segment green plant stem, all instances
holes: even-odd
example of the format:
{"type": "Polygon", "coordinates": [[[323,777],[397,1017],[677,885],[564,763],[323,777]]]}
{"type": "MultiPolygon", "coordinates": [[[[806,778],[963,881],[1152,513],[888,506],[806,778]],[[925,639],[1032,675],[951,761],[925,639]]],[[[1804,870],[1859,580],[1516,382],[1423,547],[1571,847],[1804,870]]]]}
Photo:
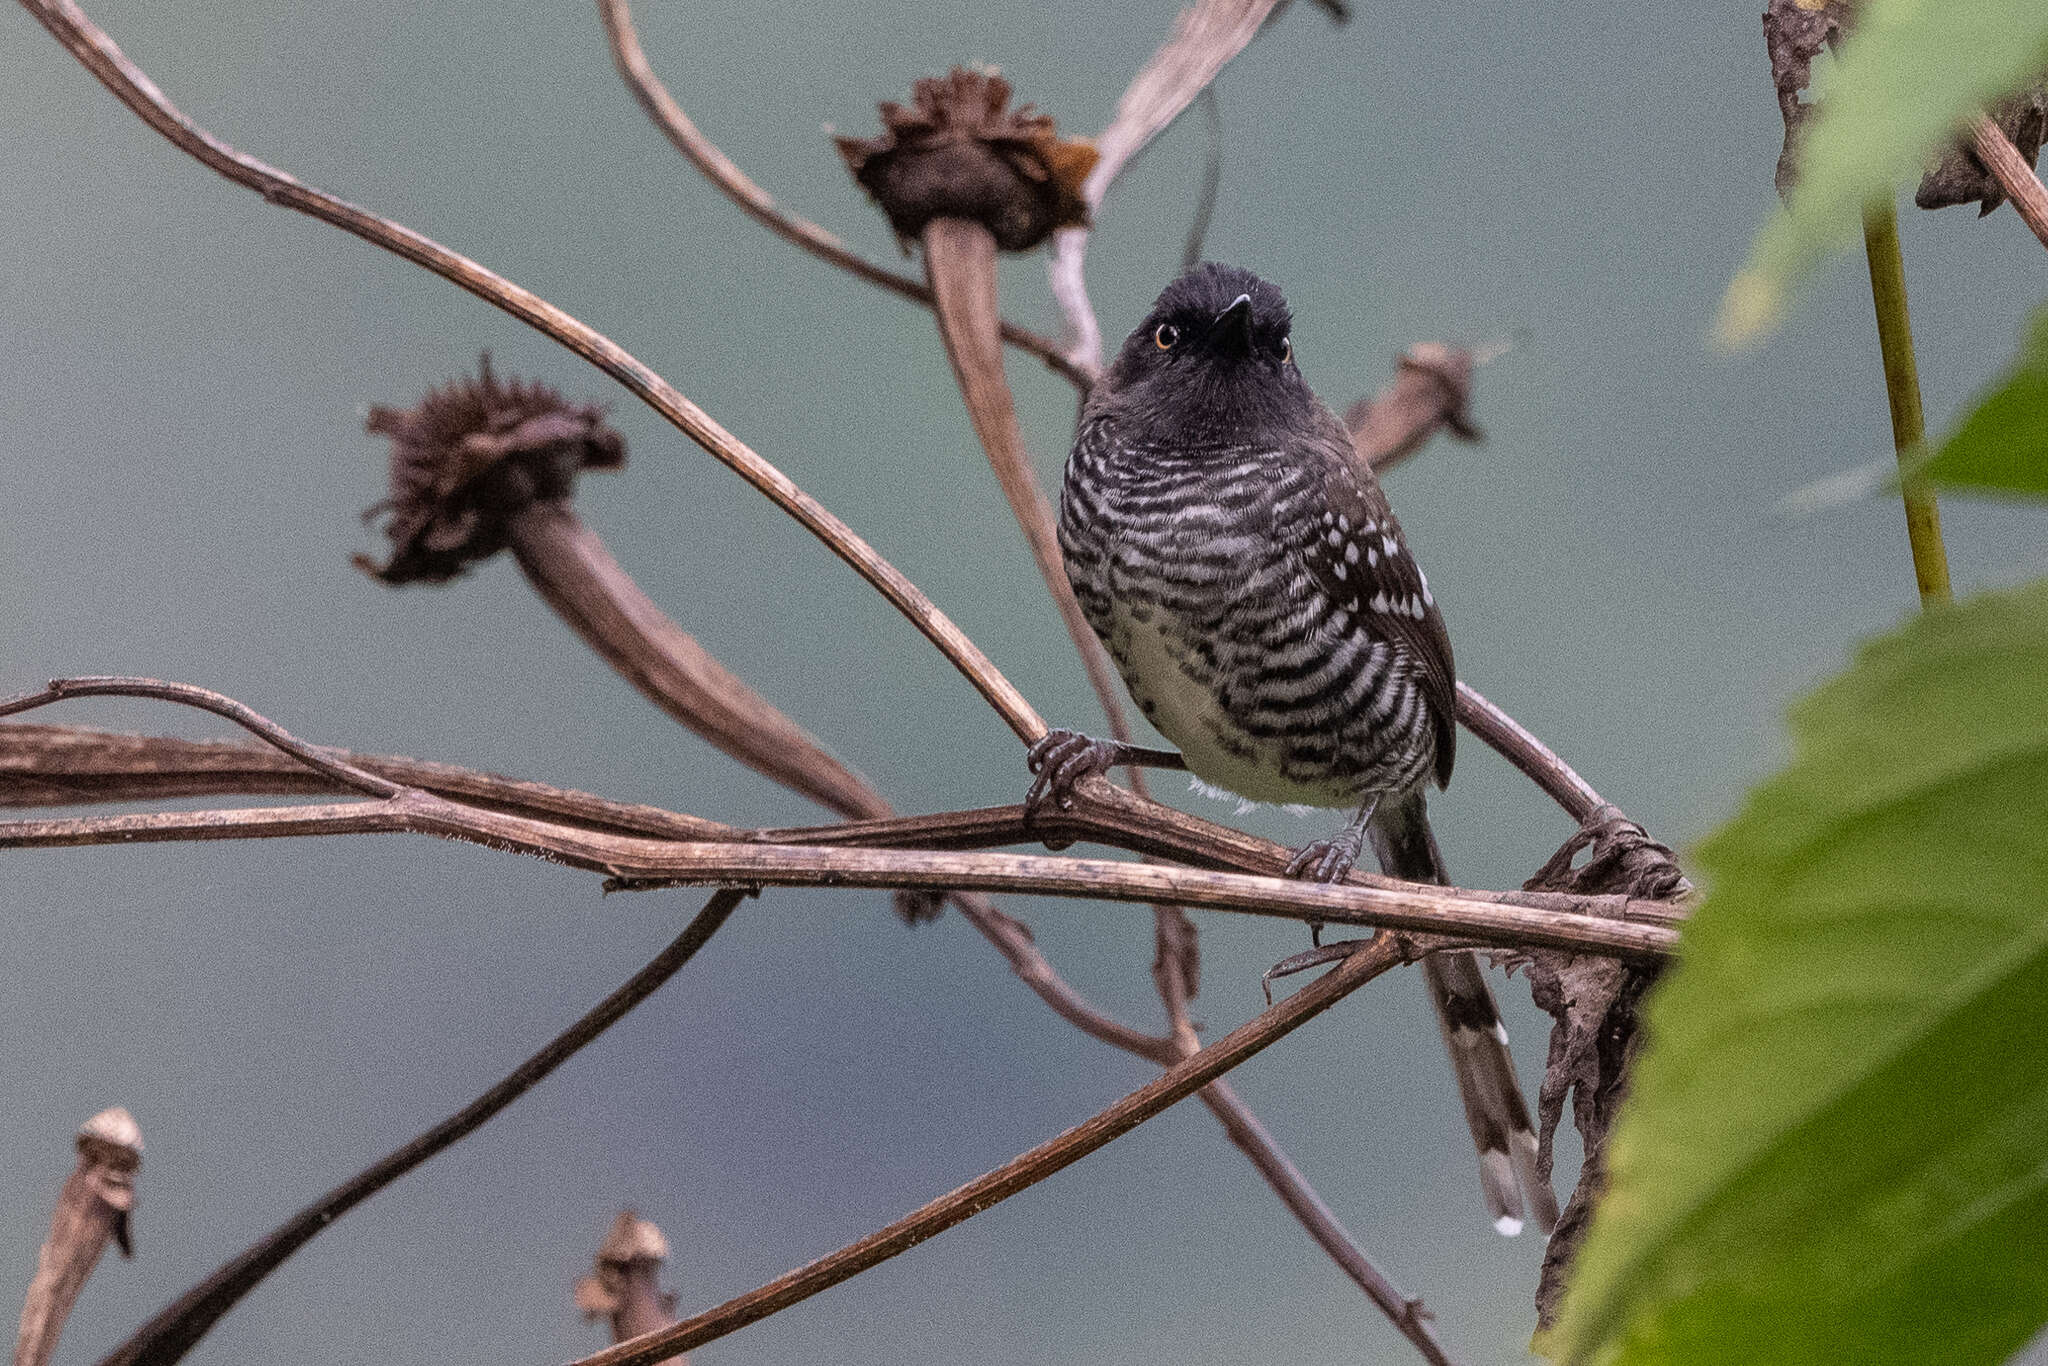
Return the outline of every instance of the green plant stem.
{"type": "Polygon", "coordinates": [[[1924,608],[1953,601],[1936,493],[1926,481],[1910,472],[1911,458],[1924,438],[1924,425],[1895,211],[1890,198],[1867,205],[1864,216],[1866,248],[1895,444],[1901,470],[1901,488],[1918,589],[1924,608]]]}

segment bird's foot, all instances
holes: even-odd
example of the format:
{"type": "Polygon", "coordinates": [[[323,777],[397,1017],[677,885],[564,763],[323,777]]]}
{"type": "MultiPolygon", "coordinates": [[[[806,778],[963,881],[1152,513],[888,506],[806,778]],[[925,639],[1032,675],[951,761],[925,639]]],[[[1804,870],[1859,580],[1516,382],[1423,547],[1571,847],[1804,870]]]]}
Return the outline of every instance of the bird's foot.
{"type": "Polygon", "coordinates": [[[1036,776],[1024,800],[1024,818],[1027,826],[1035,819],[1049,799],[1058,810],[1070,810],[1073,805],[1073,789],[1082,779],[1105,771],[1120,760],[1123,747],[1112,741],[1097,740],[1069,729],[1051,729],[1027,751],[1027,769],[1036,776]]]}
{"type": "Polygon", "coordinates": [[[1262,973],[1261,984],[1268,1006],[1273,1002],[1271,983],[1279,978],[1296,974],[1329,963],[1346,959],[1372,942],[1371,937],[1320,944],[1311,949],[1282,960],[1262,973]]]}
{"type": "Polygon", "coordinates": [[[1360,858],[1363,846],[1364,830],[1361,826],[1352,828],[1333,838],[1313,841],[1294,854],[1282,875],[1287,878],[1325,883],[1341,882],[1360,858]]]}

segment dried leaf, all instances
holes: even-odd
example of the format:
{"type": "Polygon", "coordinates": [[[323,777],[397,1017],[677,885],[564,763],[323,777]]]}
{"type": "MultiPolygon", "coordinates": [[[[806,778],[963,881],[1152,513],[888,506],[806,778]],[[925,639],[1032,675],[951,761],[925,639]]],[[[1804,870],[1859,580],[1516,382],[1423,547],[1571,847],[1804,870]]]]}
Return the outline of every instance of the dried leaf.
{"type": "MultiPolygon", "coordinates": [[[[1657,968],[1605,958],[1533,949],[1524,956],[1534,1002],[1554,1019],[1544,1080],[1538,1092],[1539,1169],[1547,1179],[1552,1171],[1555,1135],[1568,1094],[1586,1155],[1580,1178],[1547,1247],[1536,1300],[1541,1325],[1552,1323],[1568,1271],[1604,1186],[1606,1139],[1626,1090],[1629,1065],[1637,1048],[1637,1005],[1657,974],[1657,968]]],[[[1667,899],[1691,890],[1670,849],[1610,805],[1599,810],[1524,886],[1525,890],[1667,899]]]]}

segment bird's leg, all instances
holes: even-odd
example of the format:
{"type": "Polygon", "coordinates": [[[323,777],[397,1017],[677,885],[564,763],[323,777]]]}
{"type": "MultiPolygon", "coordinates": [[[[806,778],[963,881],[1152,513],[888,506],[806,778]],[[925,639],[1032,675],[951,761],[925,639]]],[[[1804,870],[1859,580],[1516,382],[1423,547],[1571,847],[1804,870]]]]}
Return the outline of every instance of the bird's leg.
{"type": "MultiPolygon", "coordinates": [[[[1325,883],[1341,882],[1360,856],[1379,797],[1368,799],[1336,838],[1312,841],[1295,854],[1282,876],[1325,883]]],[[[1326,945],[1321,942],[1322,923],[1310,921],[1313,948],[1276,963],[1262,975],[1261,984],[1271,1002],[1270,981],[1345,958],[1370,942],[1370,938],[1342,940],[1326,945]]]]}
{"type": "Polygon", "coordinates": [[[1312,841],[1295,854],[1283,872],[1284,877],[1327,883],[1340,882],[1356,863],[1363,849],[1369,824],[1380,800],[1375,796],[1365,801],[1343,831],[1336,838],[1312,841]]]}
{"type": "Polygon", "coordinates": [[[1059,810],[1072,809],[1074,786],[1086,777],[1119,765],[1185,769],[1185,761],[1178,753],[1088,737],[1073,730],[1057,728],[1050,730],[1027,751],[1027,768],[1036,777],[1025,798],[1024,813],[1027,825],[1050,798],[1059,810]]]}

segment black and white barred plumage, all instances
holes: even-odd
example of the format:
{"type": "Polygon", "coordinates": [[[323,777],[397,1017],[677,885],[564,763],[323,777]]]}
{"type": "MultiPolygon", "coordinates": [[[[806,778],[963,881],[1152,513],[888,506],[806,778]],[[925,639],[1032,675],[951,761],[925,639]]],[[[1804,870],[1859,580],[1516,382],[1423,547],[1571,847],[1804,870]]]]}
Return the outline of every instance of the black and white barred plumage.
{"type": "MultiPolygon", "coordinates": [[[[1427,824],[1422,793],[1429,780],[1448,781],[1454,761],[1456,676],[1442,616],[1375,478],[1355,460],[1346,430],[1305,384],[1293,362],[1288,308],[1274,287],[1243,270],[1206,264],[1170,285],[1090,395],[1067,466],[1058,526],[1070,583],[1147,719],[1176,745],[1196,778],[1255,801],[1361,808],[1348,837],[1303,852],[1320,877],[1343,876],[1368,831],[1385,871],[1415,880],[1448,881],[1427,824]]],[[[1472,954],[1437,954],[1423,963],[1481,1157],[1488,1208],[1503,1233],[1520,1229],[1525,1200],[1546,1232],[1556,1220],[1554,1196],[1535,1170],[1535,1140],[1492,996],[1472,954]]]]}

